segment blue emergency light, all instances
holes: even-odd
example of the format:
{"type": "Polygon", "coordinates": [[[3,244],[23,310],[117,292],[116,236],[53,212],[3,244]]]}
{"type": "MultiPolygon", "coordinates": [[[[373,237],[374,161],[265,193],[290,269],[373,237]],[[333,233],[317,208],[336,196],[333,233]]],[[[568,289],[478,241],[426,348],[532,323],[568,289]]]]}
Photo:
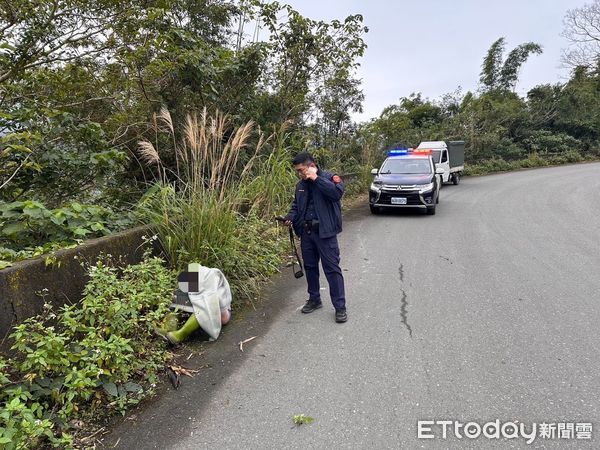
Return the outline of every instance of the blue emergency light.
{"type": "Polygon", "coordinates": [[[409,152],[409,150],[405,149],[394,149],[388,151],[388,156],[407,155],[409,152]]]}

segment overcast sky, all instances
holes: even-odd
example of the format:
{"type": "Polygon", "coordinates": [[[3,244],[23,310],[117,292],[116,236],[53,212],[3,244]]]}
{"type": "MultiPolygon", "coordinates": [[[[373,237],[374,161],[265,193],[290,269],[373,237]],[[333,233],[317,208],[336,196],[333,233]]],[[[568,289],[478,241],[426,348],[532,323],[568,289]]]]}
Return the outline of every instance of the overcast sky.
{"type": "Polygon", "coordinates": [[[365,37],[368,48],[362,60],[359,75],[362,79],[365,96],[364,114],[354,116],[356,120],[363,121],[379,115],[384,107],[398,102],[399,98],[420,91],[424,96],[433,99],[462,87],[463,91],[476,90],[483,57],[492,43],[503,35],[507,41],[507,51],[524,42],[533,41],[543,45],[543,55],[533,55],[523,68],[517,90],[521,95],[537,84],[565,81],[569,72],[561,67],[560,58],[561,50],[569,44],[560,34],[563,28],[563,18],[567,10],[589,3],[585,0],[385,0],[285,0],[306,17],[324,20],[341,19],[351,14],[362,14],[370,31],[365,37]]]}

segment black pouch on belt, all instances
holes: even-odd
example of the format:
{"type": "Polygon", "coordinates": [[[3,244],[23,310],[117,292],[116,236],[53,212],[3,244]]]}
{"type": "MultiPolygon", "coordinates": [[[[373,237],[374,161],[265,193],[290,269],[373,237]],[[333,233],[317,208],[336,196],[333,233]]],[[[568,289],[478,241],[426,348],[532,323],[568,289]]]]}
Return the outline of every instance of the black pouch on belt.
{"type": "Polygon", "coordinates": [[[304,223],[304,230],[309,234],[314,233],[312,232],[317,233],[319,229],[319,221],[317,220],[309,220],[304,223]]]}

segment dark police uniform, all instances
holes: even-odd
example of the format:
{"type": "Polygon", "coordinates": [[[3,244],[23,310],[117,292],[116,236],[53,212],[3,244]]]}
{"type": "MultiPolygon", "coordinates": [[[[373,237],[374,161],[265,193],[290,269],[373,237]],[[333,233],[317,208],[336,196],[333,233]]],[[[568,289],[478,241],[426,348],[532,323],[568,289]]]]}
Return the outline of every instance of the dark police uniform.
{"type": "Polygon", "coordinates": [[[340,265],[340,255],[337,234],[342,231],[341,199],[344,192],[344,186],[339,176],[318,169],[316,180],[300,180],[296,187],[294,200],[286,218],[292,222],[295,233],[301,237],[301,249],[307,278],[309,299],[314,302],[321,302],[318,264],[320,259],[329,285],[331,299],[335,310],[345,310],[345,298],[344,281],[340,265]]]}

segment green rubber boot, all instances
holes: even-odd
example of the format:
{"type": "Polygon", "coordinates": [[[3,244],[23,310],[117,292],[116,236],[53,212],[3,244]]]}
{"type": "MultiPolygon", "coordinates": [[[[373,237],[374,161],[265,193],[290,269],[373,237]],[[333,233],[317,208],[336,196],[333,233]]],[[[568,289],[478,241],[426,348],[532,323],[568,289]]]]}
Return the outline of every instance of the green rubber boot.
{"type": "Polygon", "coordinates": [[[169,331],[166,335],[168,341],[172,344],[179,344],[189,337],[193,332],[200,328],[200,326],[194,314],[193,313],[186,322],[179,330],[173,331],[169,331]]]}
{"type": "Polygon", "coordinates": [[[170,331],[174,331],[178,329],[179,325],[178,318],[176,313],[171,312],[167,314],[161,323],[161,327],[163,330],[170,331]]]}
{"type": "Polygon", "coordinates": [[[168,332],[177,330],[178,326],[178,319],[176,313],[168,313],[165,317],[158,325],[153,326],[153,332],[163,339],[168,340],[167,336],[168,332]]]}

